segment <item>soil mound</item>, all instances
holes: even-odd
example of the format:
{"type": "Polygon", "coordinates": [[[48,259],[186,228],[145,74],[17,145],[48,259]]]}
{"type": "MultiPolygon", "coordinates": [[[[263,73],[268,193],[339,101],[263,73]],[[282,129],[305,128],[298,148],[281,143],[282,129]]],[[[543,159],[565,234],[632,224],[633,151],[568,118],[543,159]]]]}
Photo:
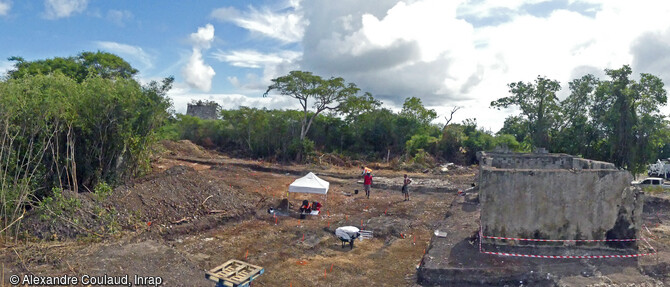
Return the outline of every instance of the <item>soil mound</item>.
{"type": "Polygon", "coordinates": [[[201,157],[208,158],[212,156],[208,152],[202,147],[195,144],[188,140],[182,140],[176,141],[164,140],[160,142],[166,154],[170,156],[189,157],[201,157]]]}
{"type": "Polygon", "coordinates": [[[253,212],[260,199],[260,195],[244,192],[226,185],[221,179],[198,173],[193,167],[179,166],[172,167],[165,171],[154,176],[148,177],[132,186],[121,187],[116,190],[109,200],[112,206],[118,211],[120,216],[134,218],[145,223],[169,225],[189,222],[213,213],[230,217],[238,217],[253,212]]]}
{"type": "Polygon", "coordinates": [[[23,223],[27,231],[33,236],[46,239],[74,238],[83,235],[101,236],[124,229],[134,230],[140,227],[155,226],[170,228],[179,225],[184,225],[191,229],[208,229],[228,218],[235,218],[254,214],[261,197],[255,193],[248,193],[234,188],[224,183],[221,179],[199,173],[191,167],[177,165],[160,173],[145,177],[132,185],[118,187],[106,199],[92,193],[75,193],[71,191],[63,191],[63,198],[77,203],[68,204],[67,210],[55,210],[40,216],[38,212],[44,214],[44,211],[32,210],[23,223]]]}

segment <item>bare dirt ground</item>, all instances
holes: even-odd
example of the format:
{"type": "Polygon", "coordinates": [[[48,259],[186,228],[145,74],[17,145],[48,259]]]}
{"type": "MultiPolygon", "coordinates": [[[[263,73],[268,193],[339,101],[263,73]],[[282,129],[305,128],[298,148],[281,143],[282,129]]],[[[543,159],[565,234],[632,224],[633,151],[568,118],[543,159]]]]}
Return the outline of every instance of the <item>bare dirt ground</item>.
{"type": "MultiPolygon", "coordinates": [[[[115,212],[121,231],[101,237],[89,234],[86,230],[105,231],[96,225],[97,216],[82,212],[81,222],[86,223],[85,228],[59,228],[64,223],[44,224],[34,218],[28,240],[0,242],[0,260],[4,285],[11,275],[35,274],[44,276],[121,275],[160,276],[164,286],[215,286],[205,279],[205,271],[215,267],[230,259],[239,259],[265,268],[265,273],[252,283],[257,286],[417,286],[417,268],[424,260],[441,260],[459,265],[477,256],[502,266],[507,259],[470,253],[471,236],[476,233],[479,213],[476,195],[458,197],[455,191],[469,188],[477,173],[476,167],[466,167],[444,173],[409,173],[416,181],[410,201],[404,201],[399,188],[403,171],[395,171],[381,164],[374,168],[377,179],[370,199],[364,199],[357,166],[282,165],[252,160],[236,159],[204,150],[186,141],[163,143],[162,154],[153,161],[155,172],[131,184],[117,188],[113,195],[103,201],[88,200],[86,206],[97,204],[115,212]],[[291,215],[274,217],[265,211],[271,206],[277,206],[286,196],[289,183],[311,170],[331,183],[328,197],[291,194],[291,215]],[[351,225],[374,231],[373,240],[356,241],[354,249],[344,248],[333,234],[336,227],[351,225]],[[430,242],[436,229],[448,231],[449,241],[445,258],[430,258],[430,242]],[[296,210],[303,199],[325,203],[321,215],[299,220],[296,210]]],[[[670,209],[662,199],[644,214],[653,238],[652,243],[659,251],[659,256],[640,259],[640,263],[650,260],[647,265],[604,276],[609,280],[589,281],[592,277],[577,276],[556,281],[566,286],[603,286],[620,284],[624,286],[661,286],[669,284],[667,266],[659,263],[670,261],[670,233],[668,213],[670,209]]]]}

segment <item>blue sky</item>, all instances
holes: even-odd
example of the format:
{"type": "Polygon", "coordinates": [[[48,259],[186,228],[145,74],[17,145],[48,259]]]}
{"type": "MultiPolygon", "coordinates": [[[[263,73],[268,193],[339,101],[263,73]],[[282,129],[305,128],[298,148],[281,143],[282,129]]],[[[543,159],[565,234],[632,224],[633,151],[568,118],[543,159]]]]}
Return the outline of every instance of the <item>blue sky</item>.
{"type": "Polygon", "coordinates": [[[406,97],[416,96],[444,117],[453,106],[464,107],[453,117],[456,122],[476,116],[479,124],[494,131],[500,128],[505,117],[515,111],[498,111],[487,107],[491,101],[507,95],[507,83],[519,81],[532,81],[539,75],[559,80],[564,88],[559,97],[567,96],[567,82],[588,72],[604,79],[603,70],[630,64],[635,74],[651,73],[661,77],[667,85],[670,79],[670,1],[588,0],[431,0],[325,1],[319,0],[251,1],[156,1],[46,0],[34,1],[0,0],[0,74],[11,67],[8,56],[21,56],[29,60],[75,55],[80,52],[100,50],[116,53],[141,71],[137,78],[144,82],[174,75],[177,81],[170,94],[177,112],[184,112],[187,102],[193,99],[217,100],[224,108],[235,108],[239,105],[274,108],[297,108],[297,103],[280,96],[261,97],[271,80],[294,70],[309,70],[324,77],[341,76],[381,99],[387,107],[398,109],[406,97]]]}

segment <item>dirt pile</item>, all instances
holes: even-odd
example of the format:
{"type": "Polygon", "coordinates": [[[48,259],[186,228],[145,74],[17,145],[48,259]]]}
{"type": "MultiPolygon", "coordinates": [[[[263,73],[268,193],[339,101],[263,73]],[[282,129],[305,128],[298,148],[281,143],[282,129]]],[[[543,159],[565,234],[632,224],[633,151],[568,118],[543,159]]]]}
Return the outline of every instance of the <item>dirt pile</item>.
{"type": "Polygon", "coordinates": [[[158,226],[159,230],[171,233],[173,228],[181,229],[185,232],[208,229],[221,223],[222,220],[241,217],[254,214],[262,197],[255,193],[244,192],[227,184],[218,178],[199,173],[192,167],[177,165],[157,174],[148,176],[131,185],[121,186],[115,189],[112,194],[104,198],[92,193],[76,193],[64,190],[62,200],[52,205],[53,211],[32,210],[23,223],[30,236],[47,239],[72,238],[89,235],[100,237],[124,229],[135,230],[146,227],[158,226]]]}
{"type": "Polygon", "coordinates": [[[201,157],[206,158],[211,157],[211,154],[202,147],[195,144],[188,140],[171,141],[167,140],[162,140],[157,148],[162,151],[166,156],[178,156],[197,157],[201,157]]]}
{"type": "Polygon", "coordinates": [[[254,210],[261,197],[256,194],[243,192],[226,184],[220,179],[212,177],[199,173],[193,168],[179,165],[172,167],[161,173],[147,177],[132,186],[119,187],[109,199],[110,205],[118,211],[120,217],[131,217],[148,224],[159,224],[167,226],[195,221],[202,217],[212,214],[222,215],[228,217],[239,217],[254,210]]]}

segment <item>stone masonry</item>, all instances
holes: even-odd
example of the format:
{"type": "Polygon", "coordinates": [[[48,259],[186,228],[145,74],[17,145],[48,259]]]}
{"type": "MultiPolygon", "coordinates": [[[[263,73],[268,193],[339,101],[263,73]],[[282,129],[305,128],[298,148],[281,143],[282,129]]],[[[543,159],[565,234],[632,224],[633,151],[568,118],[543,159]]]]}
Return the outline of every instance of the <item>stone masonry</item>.
{"type": "Polygon", "coordinates": [[[198,103],[193,104],[187,104],[187,115],[197,117],[203,119],[217,119],[217,110],[218,106],[217,105],[198,103]]]}
{"type": "MultiPolygon", "coordinates": [[[[481,208],[481,224],[484,235],[506,237],[544,239],[613,239],[636,238],[641,227],[641,218],[643,199],[643,193],[638,189],[630,185],[632,178],[629,172],[617,169],[613,164],[579,158],[568,154],[483,152],[478,155],[480,166],[479,184],[481,208]]],[[[483,243],[502,245],[510,244],[497,240],[484,240],[483,243]]],[[[527,242],[517,242],[522,245],[534,244],[527,242]]],[[[633,243],[624,246],[637,246],[633,243]]],[[[615,247],[622,247],[620,243],[615,247]]]]}

